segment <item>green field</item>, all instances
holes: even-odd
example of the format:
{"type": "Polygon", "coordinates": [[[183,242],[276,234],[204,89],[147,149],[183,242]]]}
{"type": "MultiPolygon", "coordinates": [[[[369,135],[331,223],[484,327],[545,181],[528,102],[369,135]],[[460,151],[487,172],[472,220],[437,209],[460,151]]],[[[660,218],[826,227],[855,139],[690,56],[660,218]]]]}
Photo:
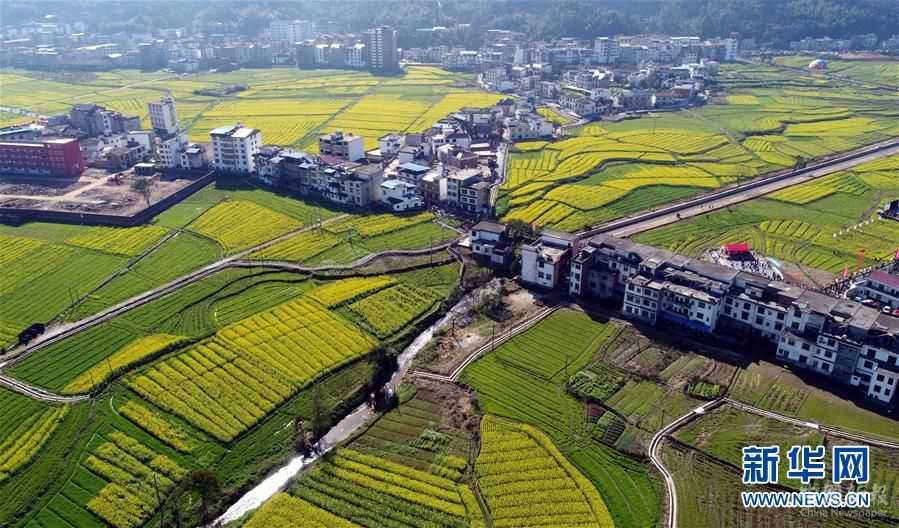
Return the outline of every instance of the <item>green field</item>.
{"type": "MultiPolygon", "coordinates": [[[[0,428],[0,492],[12,501],[0,506],[0,519],[14,526],[142,526],[160,513],[154,487],[136,483],[156,475],[167,510],[177,504],[188,518],[196,514],[196,500],[190,491],[173,499],[166,493],[192,469],[210,466],[220,477],[227,492],[221,499],[262,475],[292,453],[292,420],[321,412],[324,425],[332,423],[363,398],[377,365],[365,357],[378,343],[403,343],[412,337],[412,324],[371,336],[368,327],[342,315],[343,308],[318,304],[316,290],[341,291],[341,282],[382,281],[380,277],[349,279],[310,279],[302,274],[240,269],[220,272],[37,353],[13,368],[11,374],[53,389],[80,393],[108,378],[113,381],[98,398],[72,406],[48,406],[0,389],[4,415],[0,428]],[[26,442],[5,442],[12,437],[30,439],[26,442]]],[[[387,276],[392,287],[428,292],[434,302],[447,296],[456,279],[456,264],[387,276]]],[[[360,293],[347,301],[361,302],[376,291],[352,287],[360,293]]],[[[407,313],[414,319],[432,308],[429,303],[407,313]]]]}
{"type": "Polygon", "coordinates": [[[583,403],[565,392],[567,378],[606,350],[602,347],[614,339],[615,331],[612,325],[593,321],[582,312],[560,311],[473,363],[463,371],[461,381],[476,392],[481,411],[531,425],[548,435],[566,458],[596,486],[609,510],[616,526],[655,526],[659,518],[659,491],[647,465],[642,461],[627,455],[596,439],[591,434],[592,424],[585,422],[583,403]]]}
{"type": "MultiPolygon", "coordinates": [[[[419,132],[461,107],[491,105],[501,97],[473,89],[471,81],[464,76],[431,67],[413,66],[399,77],[378,77],[365,72],[285,69],[245,69],[227,73],[207,73],[179,76],[162,72],[152,73],[124,70],[90,74],[42,74],[13,70],[0,73],[0,103],[5,106],[47,114],[65,113],[73,103],[93,103],[141,117],[148,123],[147,103],[156,100],[170,91],[175,98],[180,119],[188,126],[191,141],[208,141],[208,133],[213,128],[238,122],[260,129],[266,143],[317,150],[317,135],[338,129],[364,136],[366,148],[375,148],[379,137],[390,132],[419,132]],[[194,94],[194,90],[216,90],[235,83],[246,83],[250,89],[228,96],[218,97],[194,94]]],[[[4,114],[0,119],[11,124],[22,121],[18,116],[4,114]]]]}
{"type": "Polygon", "coordinates": [[[851,170],[824,177],[771,194],[765,197],[653,230],[636,236],[638,241],[692,256],[700,256],[708,249],[730,242],[747,242],[759,254],[831,272],[839,272],[846,266],[855,266],[860,248],[865,248],[864,266],[870,265],[893,257],[899,244],[899,229],[894,221],[882,219],[878,213],[883,204],[896,198],[899,191],[899,155],[860,165],[851,170]]]}
{"type": "MultiPolygon", "coordinates": [[[[887,60],[847,60],[828,58],[826,60],[828,64],[827,70],[823,72],[814,72],[819,75],[824,76],[835,74],[873,83],[881,83],[899,87],[899,62],[887,60]]],[[[816,57],[808,55],[798,55],[794,56],[776,57],[775,64],[796,68],[806,68],[816,57]]]]}
{"type": "Polygon", "coordinates": [[[14,343],[18,333],[32,323],[59,320],[80,320],[231,254],[247,250],[268,240],[294,232],[299,233],[269,248],[247,255],[253,259],[286,260],[314,265],[344,264],[373,253],[393,249],[420,249],[459,237],[456,231],[436,223],[431,213],[402,216],[383,214],[362,215],[343,212],[307,201],[280,195],[238,182],[223,180],[207,187],[162,213],[146,226],[131,228],[100,228],[44,223],[30,223],[19,226],[0,226],[0,301],[5,308],[0,315],[0,348],[14,343]],[[39,260],[45,264],[36,272],[25,263],[39,260]],[[244,226],[246,218],[255,218],[253,230],[244,226]]]}
{"type": "Polygon", "coordinates": [[[569,231],[604,222],[780,169],[790,168],[799,163],[899,135],[896,119],[899,96],[834,80],[798,75],[794,71],[768,66],[727,65],[720,75],[720,85],[727,95],[695,110],[644,116],[638,119],[588,124],[574,131],[572,136],[553,142],[526,142],[516,144],[511,156],[508,177],[501,190],[497,208],[502,217],[569,231]]]}

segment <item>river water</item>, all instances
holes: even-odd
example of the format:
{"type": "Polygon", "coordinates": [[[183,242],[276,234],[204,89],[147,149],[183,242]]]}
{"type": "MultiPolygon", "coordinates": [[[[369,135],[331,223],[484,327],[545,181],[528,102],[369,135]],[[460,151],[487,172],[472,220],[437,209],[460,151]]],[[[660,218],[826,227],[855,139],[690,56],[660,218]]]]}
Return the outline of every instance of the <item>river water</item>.
{"type": "MultiPolygon", "coordinates": [[[[374,415],[372,411],[365,402],[340,421],[321,438],[317,445],[319,454],[307,457],[298,456],[291,459],[283,466],[246,493],[232,505],[214,522],[213,526],[223,525],[238,519],[247,513],[259,507],[268,499],[286,487],[290,479],[338,444],[346,439],[374,415]]],[[[389,384],[396,389],[409,368],[414,358],[432,338],[437,331],[447,327],[454,318],[468,311],[479,290],[475,290],[466,295],[441,318],[416,337],[398,357],[398,368],[391,378],[389,384]]]]}

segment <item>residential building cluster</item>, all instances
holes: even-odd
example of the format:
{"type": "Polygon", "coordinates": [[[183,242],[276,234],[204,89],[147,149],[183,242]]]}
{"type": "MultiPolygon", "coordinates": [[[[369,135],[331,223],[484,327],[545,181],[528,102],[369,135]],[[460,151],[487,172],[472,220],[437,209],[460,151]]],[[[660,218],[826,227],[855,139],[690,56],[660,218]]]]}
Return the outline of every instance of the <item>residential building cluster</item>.
{"type": "Polygon", "coordinates": [[[807,37],[797,41],[791,41],[788,48],[793,51],[812,52],[818,52],[879,51],[899,51],[899,33],[888,39],[880,40],[874,33],[856,35],[847,39],[835,39],[827,36],[818,38],[807,37]]]}
{"type": "Polygon", "coordinates": [[[167,171],[176,170],[190,171],[205,168],[208,164],[206,146],[189,142],[187,132],[179,123],[174,99],[169,95],[148,104],[151,129],[142,129],[140,117],[125,115],[96,104],[77,104],[66,114],[42,118],[31,124],[0,129],[0,142],[16,145],[0,149],[0,169],[3,173],[38,176],[76,177],[87,167],[118,171],[127,169],[139,163],[151,161],[159,168],[167,171]]]}
{"type": "Polygon", "coordinates": [[[100,70],[118,68],[139,68],[150,71],[166,68],[182,73],[215,69],[220,71],[243,67],[298,66],[302,68],[341,68],[364,69],[385,73],[399,71],[399,55],[396,30],[382,25],[357,34],[320,34],[314,22],[306,20],[275,19],[259,35],[253,36],[214,32],[199,26],[150,30],[144,33],[126,33],[110,35],[86,32],[87,26],[81,23],[61,23],[51,17],[43,22],[3,28],[0,38],[0,64],[25,68],[63,70],[100,70]]]}
{"type": "Polygon", "coordinates": [[[429,207],[447,208],[468,216],[479,217],[492,213],[492,196],[499,179],[498,148],[504,138],[549,138],[554,134],[553,125],[535,113],[533,107],[526,102],[503,99],[493,106],[463,108],[448,115],[420,133],[390,133],[378,138],[377,147],[366,151],[364,137],[340,130],[320,135],[316,154],[264,144],[260,131],[239,124],[221,127],[210,132],[213,157],[212,167],[217,171],[240,174],[270,186],[352,207],[377,207],[398,212],[429,207]]]}
{"type": "MultiPolygon", "coordinates": [[[[679,331],[701,335],[742,336],[767,345],[778,360],[855,389],[871,400],[886,405],[899,403],[899,318],[861,302],[834,297],[779,281],[604,234],[584,240],[570,234],[545,229],[536,240],[520,247],[521,282],[542,289],[562,289],[575,299],[600,301],[617,304],[625,317],[646,325],[672,327],[679,331]]],[[[472,229],[472,251],[479,260],[493,266],[508,266],[511,261],[511,243],[504,225],[482,221],[472,229]]],[[[899,299],[899,277],[885,273],[872,274],[866,286],[891,301],[899,299]]]]}

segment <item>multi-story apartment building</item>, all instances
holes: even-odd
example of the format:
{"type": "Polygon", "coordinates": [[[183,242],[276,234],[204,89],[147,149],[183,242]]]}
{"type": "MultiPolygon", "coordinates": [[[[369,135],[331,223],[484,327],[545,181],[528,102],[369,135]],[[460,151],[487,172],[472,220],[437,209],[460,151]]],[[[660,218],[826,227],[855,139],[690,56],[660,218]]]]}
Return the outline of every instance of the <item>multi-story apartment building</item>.
{"type": "Polygon", "coordinates": [[[251,174],[255,172],[255,161],[254,156],[259,150],[262,145],[262,135],[258,129],[249,128],[238,124],[236,125],[219,127],[210,132],[211,141],[213,148],[213,166],[215,170],[233,173],[251,174]]]}
{"type": "Polygon", "coordinates": [[[378,71],[390,72],[399,70],[399,59],[397,49],[397,44],[396,31],[392,27],[386,26],[379,26],[365,32],[366,58],[366,62],[371,70],[378,71]]]}
{"type": "Polygon", "coordinates": [[[464,185],[459,189],[459,202],[458,207],[463,211],[477,215],[486,214],[490,212],[490,203],[491,183],[484,181],[474,181],[476,182],[464,185]]]}
{"type": "Polygon", "coordinates": [[[274,20],[270,23],[269,30],[270,40],[275,43],[291,46],[302,41],[315,38],[316,34],[316,26],[314,22],[307,20],[274,20]]]}
{"type": "Polygon", "coordinates": [[[364,144],[364,140],[362,137],[340,131],[320,136],[319,141],[319,150],[320,154],[333,156],[350,161],[359,161],[365,157],[364,144]]]}
{"type": "Polygon", "coordinates": [[[73,138],[62,138],[58,139],[48,139],[41,141],[31,141],[21,140],[0,142],[0,172],[9,174],[56,177],[76,177],[81,174],[85,167],[78,140],[73,138]]]}
{"type": "Polygon", "coordinates": [[[607,37],[599,37],[595,39],[594,48],[596,60],[598,64],[613,64],[617,62],[619,58],[619,46],[616,39],[607,37]]]}
{"type": "MultiPolygon", "coordinates": [[[[865,395],[881,403],[894,403],[899,377],[899,319],[854,301],[836,298],[781,282],[606,235],[597,235],[586,242],[571,259],[569,292],[572,296],[621,300],[624,316],[652,325],[664,324],[699,333],[749,336],[774,348],[778,359],[861,390],[865,395]]],[[[525,245],[522,249],[522,279],[525,275],[525,245]]],[[[540,284],[549,287],[548,280],[540,284]]]]}
{"type": "Polygon", "coordinates": [[[383,176],[383,169],[378,165],[362,165],[350,163],[333,166],[321,166],[319,172],[320,176],[318,192],[326,199],[335,203],[360,207],[365,207],[379,201],[381,197],[381,187],[383,176]]]}
{"type": "Polygon", "coordinates": [[[876,270],[871,272],[857,288],[857,294],[867,299],[871,299],[883,305],[893,308],[899,308],[899,275],[892,274],[882,270],[876,270]]]}
{"type": "Polygon", "coordinates": [[[136,116],[126,116],[118,112],[108,110],[101,106],[93,104],[77,104],[70,110],[69,118],[72,125],[88,136],[96,136],[106,134],[126,133],[140,128],[140,118],[136,116]]]}
{"type": "Polygon", "coordinates": [[[167,95],[157,102],[150,102],[148,105],[150,119],[152,128],[157,135],[166,136],[174,134],[179,131],[179,123],[176,111],[175,101],[171,95],[167,95]]]}
{"type": "Polygon", "coordinates": [[[521,245],[521,280],[525,283],[548,289],[556,287],[561,281],[571,256],[571,250],[575,237],[571,234],[545,229],[534,243],[521,245]]]}
{"type": "Polygon", "coordinates": [[[383,168],[377,164],[363,164],[346,161],[329,164],[323,159],[307,153],[270,145],[265,145],[254,156],[256,170],[254,177],[265,184],[293,191],[305,195],[313,195],[338,204],[360,207],[367,207],[379,201],[381,197],[381,185],[383,178],[383,168]]]}
{"type": "Polygon", "coordinates": [[[471,186],[478,182],[482,181],[482,176],[479,169],[465,169],[456,171],[446,175],[446,201],[451,207],[462,208],[463,189],[471,186]]]}
{"type": "Polygon", "coordinates": [[[169,95],[156,102],[148,103],[151,125],[156,136],[155,143],[155,150],[161,164],[167,168],[175,168],[190,169],[191,165],[187,153],[189,146],[187,131],[180,128],[174,99],[169,95]]]}

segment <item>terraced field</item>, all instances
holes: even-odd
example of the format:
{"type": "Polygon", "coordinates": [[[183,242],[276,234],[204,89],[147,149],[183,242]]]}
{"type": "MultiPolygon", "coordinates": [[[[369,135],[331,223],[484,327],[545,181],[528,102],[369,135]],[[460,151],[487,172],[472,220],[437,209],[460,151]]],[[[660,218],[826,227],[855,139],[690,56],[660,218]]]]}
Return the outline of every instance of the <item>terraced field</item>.
{"type": "Polygon", "coordinates": [[[613,527],[614,523],[605,504],[591,482],[580,473],[559,451],[552,441],[536,429],[528,425],[507,423],[488,416],[481,421],[482,447],[478,455],[476,466],[479,484],[497,527],[532,526],[554,526],[613,527]]]}
{"type": "Polygon", "coordinates": [[[763,198],[697,217],[635,236],[638,241],[692,256],[699,256],[707,249],[717,247],[727,242],[747,242],[759,254],[834,273],[856,265],[859,250],[864,248],[864,266],[893,257],[899,244],[899,230],[894,221],[882,219],[878,214],[882,205],[899,197],[899,156],[894,156],[773,193],[763,198]]]}
{"type": "Polygon", "coordinates": [[[584,404],[566,391],[568,379],[598,356],[607,354],[605,347],[616,339],[613,326],[593,321],[581,312],[560,311],[473,363],[462,372],[461,382],[476,392],[480,411],[533,426],[548,436],[566,458],[595,486],[611,514],[615,526],[654,526],[658,518],[659,492],[647,466],[640,460],[627,455],[593,436],[594,425],[585,420],[584,404]]]}
{"type": "MultiPolygon", "coordinates": [[[[0,505],[1,518],[29,528],[72,527],[141,527],[175,506],[196,520],[197,504],[188,494],[170,496],[168,492],[197,467],[211,467],[221,476],[223,485],[231,494],[293,454],[293,419],[317,420],[327,427],[341,417],[345,409],[362,401],[378,365],[365,357],[380,341],[410,339],[408,326],[371,336],[342,306],[364,300],[386,286],[403,291],[427,292],[433,302],[446,296],[457,277],[455,264],[412,272],[353,279],[312,279],[293,273],[232,270],[217,274],[32,356],[14,368],[12,374],[54,389],[83,393],[110,377],[117,379],[92,401],[72,406],[49,406],[0,389],[0,404],[5,410],[0,428],[0,491],[13,502],[0,505]]],[[[440,504],[435,514],[468,519],[465,503],[477,506],[470,489],[457,483],[456,458],[443,461],[447,482],[454,495],[450,502],[440,504]]],[[[400,479],[410,476],[385,460],[377,468],[400,479]]],[[[308,503],[304,507],[319,519],[332,519],[308,503]]],[[[422,498],[433,492],[428,476],[423,481],[422,498]]],[[[376,478],[363,470],[356,479],[376,478]]]]}
{"type": "Polygon", "coordinates": [[[899,96],[871,90],[833,80],[799,77],[793,72],[773,67],[729,65],[721,72],[720,83],[728,95],[696,110],[650,116],[616,123],[604,122],[583,126],[571,136],[554,142],[525,142],[516,144],[510,159],[508,179],[501,189],[498,210],[502,217],[569,231],[577,230],[780,169],[791,168],[810,159],[841,152],[899,134],[895,118],[899,96]]]}

